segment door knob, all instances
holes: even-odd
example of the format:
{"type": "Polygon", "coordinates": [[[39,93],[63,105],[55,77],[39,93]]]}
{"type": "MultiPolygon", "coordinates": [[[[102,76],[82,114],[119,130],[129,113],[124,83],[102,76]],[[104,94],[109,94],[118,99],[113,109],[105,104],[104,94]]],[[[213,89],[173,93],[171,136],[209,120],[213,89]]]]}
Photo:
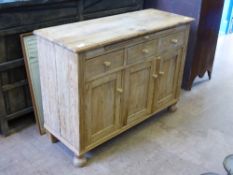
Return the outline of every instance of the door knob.
{"type": "Polygon", "coordinates": [[[176,44],[178,43],[178,40],[177,39],[173,39],[172,38],[171,43],[176,44]]]}
{"type": "Polygon", "coordinates": [[[117,92],[122,93],[123,93],[123,89],[121,88],[117,88],[117,92]]]}
{"type": "Polygon", "coordinates": [[[156,78],[157,80],[158,76],[157,74],[153,74],[152,76],[155,80],[156,78]]]}
{"type": "Polygon", "coordinates": [[[145,39],[149,39],[151,37],[147,36],[144,36],[145,39]]]}
{"type": "Polygon", "coordinates": [[[162,75],[160,76],[164,75],[164,72],[160,71],[159,74],[160,75],[162,75]]]}
{"type": "Polygon", "coordinates": [[[148,49],[144,49],[141,51],[145,54],[148,54],[149,52],[149,50],[148,49]]]}
{"type": "Polygon", "coordinates": [[[106,67],[110,67],[111,66],[111,62],[107,61],[105,61],[104,64],[106,67]]]}

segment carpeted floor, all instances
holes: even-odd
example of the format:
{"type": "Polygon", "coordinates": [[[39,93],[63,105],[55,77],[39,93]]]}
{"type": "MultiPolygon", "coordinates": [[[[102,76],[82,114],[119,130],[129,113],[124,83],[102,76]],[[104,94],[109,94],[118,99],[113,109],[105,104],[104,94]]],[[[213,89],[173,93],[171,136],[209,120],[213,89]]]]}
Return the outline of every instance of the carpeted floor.
{"type": "Polygon", "coordinates": [[[164,113],[157,115],[137,126],[104,144],[87,154],[89,158],[87,167],[81,168],[74,168],[72,164],[73,153],[60,143],[51,144],[46,136],[39,136],[35,126],[31,126],[20,132],[12,135],[6,138],[0,137],[0,175],[143,175],[198,175],[202,173],[212,171],[224,175],[225,173],[222,164],[224,157],[229,154],[233,153],[233,36],[221,37],[219,41],[212,81],[207,81],[207,76],[202,80],[197,80],[195,85],[191,92],[182,91],[181,101],[178,105],[179,109],[174,113],[164,113]]]}

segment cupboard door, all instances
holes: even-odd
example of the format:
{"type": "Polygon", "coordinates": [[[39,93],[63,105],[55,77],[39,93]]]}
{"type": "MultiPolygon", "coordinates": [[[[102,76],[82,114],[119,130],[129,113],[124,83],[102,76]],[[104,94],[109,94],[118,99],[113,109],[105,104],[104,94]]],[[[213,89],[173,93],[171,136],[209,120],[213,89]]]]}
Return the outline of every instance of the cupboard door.
{"type": "Polygon", "coordinates": [[[155,88],[154,99],[153,110],[154,112],[160,109],[165,107],[168,104],[177,99],[176,94],[178,86],[178,78],[181,60],[182,54],[181,56],[181,51],[175,50],[171,50],[157,58],[156,61],[156,75],[158,75],[158,77],[155,81],[155,88]]]}
{"type": "Polygon", "coordinates": [[[93,144],[111,134],[119,128],[120,124],[120,100],[122,92],[123,92],[122,87],[121,72],[111,74],[104,77],[92,81],[86,84],[86,97],[85,101],[86,106],[85,111],[85,128],[86,142],[86,146],[93,144]]]}
{"type": "Polygon", "coordinates": [[[124,103],[125,110],[124,119],[124,124],[126,124],[132,122],[137,119],[145,117],[151,113],[152,101],[152,78],[153,66],[152,62],[147,62],[140,64],[131,67],[126,70],[125,81],[125,90],[126,92],[124,98],[125,96],[124,103]]]}

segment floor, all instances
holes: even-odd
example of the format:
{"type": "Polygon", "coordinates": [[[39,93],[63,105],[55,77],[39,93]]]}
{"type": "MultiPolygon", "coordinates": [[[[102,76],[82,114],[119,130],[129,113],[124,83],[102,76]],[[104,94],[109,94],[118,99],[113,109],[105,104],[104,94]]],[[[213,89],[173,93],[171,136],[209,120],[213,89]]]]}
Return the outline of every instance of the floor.
{"type": "Polygon", "coordinates": [[[224,175],[225,173],[222,164],[224,157],[229,154],[233,153],[233,133],[232,131],[233,120],[233,35],[226,37],[220,37],[212,81],[207,81],[207,76],[202,80],[197,80],[196,84],[190,93],[183,90],[178,111],[174,113],[165,113],[155,116],[141,124],[100,146],[88,154],[89,162],[85,168],[74,168],[72,165],[72,158],[73,154],[61,143],[51,144],[46,136],[39,136],[35,126],[32,126],[7,138],[0,137],[0,175],[87,175],[142,175],[198,175],[202,173],[212,171],[224,175]]]}

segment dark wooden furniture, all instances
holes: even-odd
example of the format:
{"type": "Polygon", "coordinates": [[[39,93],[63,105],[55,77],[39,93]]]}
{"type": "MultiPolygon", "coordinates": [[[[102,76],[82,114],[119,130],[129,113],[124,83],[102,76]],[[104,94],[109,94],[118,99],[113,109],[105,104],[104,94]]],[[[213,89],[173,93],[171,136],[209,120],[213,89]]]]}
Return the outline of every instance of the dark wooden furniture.
{"type": "Polygon", "coordinates": [[[3,135],[8,135],[12,131],[9,127],[8,122],[13,119],[23,116],[33,111],[26,75],[20,42],[20,39],[19,35],[23,33],[30,32],[36,29],[61,24],[104,16],[142,9],[143,5],[143,0],[124,0],[120,1],[98,0],[39,0],[17,1],[19,0],[12,1],[4,0],[0,2],[0,77],[0,128],[3,135]]]}
{"type": "Polygon", "coordinates": [[[198,76],[202,78],[207,71],[210,79],[211,78],[217,40],[219,31],[222,12],[223,8],[224,0],[193,0],[189,1],[185,0],[146,0],[145,5],[146,8],[151,8],[151,7],[183,15],[189,16],[195,18],[195,22],[192,23],[188,51],[186,59],[185,70],[183,80],[182,87],[187,90],[191,90],[194,79],[198,76]]]}

